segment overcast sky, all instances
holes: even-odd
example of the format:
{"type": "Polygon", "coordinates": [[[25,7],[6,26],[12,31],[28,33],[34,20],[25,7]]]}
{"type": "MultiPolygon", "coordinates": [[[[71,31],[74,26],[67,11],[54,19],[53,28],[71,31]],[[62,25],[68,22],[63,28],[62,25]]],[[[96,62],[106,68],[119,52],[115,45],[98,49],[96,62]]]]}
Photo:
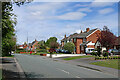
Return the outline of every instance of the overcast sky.
{"type": "Polygon", "coordinates": [[[28,38],[29,42],[31,42],[36,39],[39,41],[41,40],[45,40],[45,41],[50,37],[57,37],[59,42],[63,38],[66,33],[68,37],[71,33],[80,33],[81,30],[85,31],[88,26],[91,29],[98,28],[102,29],[104,25],[105,26],[109,26],[108,27],[116,36],[118,33],[118,3],[116,2],[96,2],[92,1],[94,2],[34,2],[24,5],[20,7],[14,5],[14,12],[17,16],[17,20],[18,22],[15,28],[17,32],[17,43],[20,44],[21,44],[27,41],[27,32],[28,34],[28,38]]]}

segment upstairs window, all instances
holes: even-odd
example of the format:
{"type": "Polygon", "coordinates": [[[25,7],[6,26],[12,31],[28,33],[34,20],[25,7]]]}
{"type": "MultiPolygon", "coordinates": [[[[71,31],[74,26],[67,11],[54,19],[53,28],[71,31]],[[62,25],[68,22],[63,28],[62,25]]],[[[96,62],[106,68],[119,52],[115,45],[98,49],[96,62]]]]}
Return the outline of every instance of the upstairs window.
{"type": "Polygon", "coordinates": [[[76,42],[76,38],[74,38],[74,42],[76,42]]]}

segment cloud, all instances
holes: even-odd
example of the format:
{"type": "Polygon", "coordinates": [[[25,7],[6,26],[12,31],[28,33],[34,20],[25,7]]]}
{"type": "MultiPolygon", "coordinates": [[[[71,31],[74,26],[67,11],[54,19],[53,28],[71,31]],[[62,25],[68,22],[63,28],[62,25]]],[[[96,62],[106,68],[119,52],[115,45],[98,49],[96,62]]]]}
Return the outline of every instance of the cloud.
{"type": "Polygon", "coordinates": [[[77,20],[81,19],[86,16],[86,14],[81,12],[71,12],[64,14],[56,17],[59,19],[64,20],[77,20]]]}
{"type": "Polygon", "coordinates": [[[85,4],[87,5],[80,4],[76,4],[74,7],[86,7],[90,5],[85,4]]]}
{"type": "Polygon", "coordinates": [[[41,15],[43,13],[40,11],[36,11],[31,13],[33,15],[41,15]]]}
{"type": "Polygon", "coordinates": [[[101,14],[106,14],[110,13],[114,11],[112,8],[106,8],[98,11],[100,15],[101,14]]]}
{"type": "Polygon", "coordinates": [[[103,0],[105,1],[101,0],[95,0],[89,5],[92,7],[102,7],[111,6],[116,2],[112,2],[109,0],[103,0]]]}
{"type": "Polygon", "coordinates": [[[76,11],[79,11],[82,12],[80,11],[85,12],[89,12],[93,11],[89,8],[81,8],[76,11]]]}

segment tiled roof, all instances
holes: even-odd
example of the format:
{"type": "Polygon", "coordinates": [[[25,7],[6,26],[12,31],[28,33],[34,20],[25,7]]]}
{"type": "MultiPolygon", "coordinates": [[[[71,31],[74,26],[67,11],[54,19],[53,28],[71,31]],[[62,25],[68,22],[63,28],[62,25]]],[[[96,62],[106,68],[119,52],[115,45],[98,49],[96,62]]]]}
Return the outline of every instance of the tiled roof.
{"type": "Polygon", "coordinates": [[[87,44],[92,41],[88,41],[86,42],[85,42],[79,45],[81,45],[82,46],[87,44]]]}
{"type": "Polygon", "coordinates": [[[74,37],[75,38],[85,38],[86,37],[96,30],[98,29],[96,28],[97,29],[93,29],[87,32],[86,31],[82,33],[81,33],[74,37]]]}
{"type": "Polygon", "coordinates": [[[67,37],[62,39],[61,41],[69,40],[73,38],[85,38],[86,37],[96,30],[98,29],[96,28],[97,29],[93,29],[87,32],[86,31],[79,34],[77,33],[75,33],[67,37]]]}
{"type": "Polygon", "coordinates": [[[69,40],[78,35],[78,33],[73,33],[75,34],[72,34],[68,37],[62,39],[61,41],[69,40]]]}

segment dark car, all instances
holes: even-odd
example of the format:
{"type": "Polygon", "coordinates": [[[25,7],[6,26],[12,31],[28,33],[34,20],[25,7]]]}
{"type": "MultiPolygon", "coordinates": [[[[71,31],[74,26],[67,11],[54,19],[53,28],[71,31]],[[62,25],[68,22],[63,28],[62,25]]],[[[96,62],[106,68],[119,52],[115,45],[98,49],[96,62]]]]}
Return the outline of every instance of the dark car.
{"type": "Polygon", "coordinates": [[[114,49],[109,49],[108,52],[110,54],[116,55],[120,55],[120,50],[114,49]]]}
{"type": "Polygon", "coordinates": [[[56,53],[62,53],[62,49],[56,49],[56,53]]]}
{"type": "Polygon", "coordinates": [[[65,50],[64,53],[69,54],[71,54],[71,52],[67,50],[65,50]]]}
{"type": "Polygon", "coordinates": [[[63,53],[70,54],[72,53],[67,50],[61,49],[56,49],[56,53],[63,53]]]}

